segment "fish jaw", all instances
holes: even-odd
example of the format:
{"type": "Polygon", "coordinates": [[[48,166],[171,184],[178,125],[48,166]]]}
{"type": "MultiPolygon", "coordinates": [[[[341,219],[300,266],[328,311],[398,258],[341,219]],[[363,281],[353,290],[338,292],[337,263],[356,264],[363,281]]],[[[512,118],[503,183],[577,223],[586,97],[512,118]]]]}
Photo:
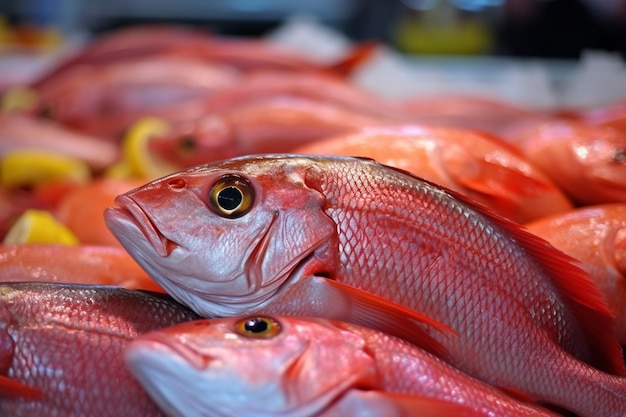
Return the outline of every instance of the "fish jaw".
{"type": "MultiPolygon", "coordinates": [[[[109,227],[118,231],[124,229],[128,233],[136,235],[140,234],[144,237],[140,239],[132,239],[132,241],[143,241],[152,246],[156,254],[162,257],[169,256],[178,245],[161,234],[157,228],[146,214],[132,199],[124,195],[117,197],[115,201],[121,208],[108,208],[105,212],[105,218],[109,227]]],[[[116,233],[116,237],[124,235],[116,233]]],[[[128,241],[128,238],[122,238],[128,241]]]]}
{"type": "Polygon", "coordinates": [[[195,168],[165,177],[128,192],[116,199],[119,208],[107,208],[104,221],[122,245],[147,273],[173,297],[205,317],[231,316],[259,310],[275,294],[285,288],[287,283],[309,273],[322,263],[329,264],[336,248],[336,224],[320,209],[325,201],[318,191],[302,187],[304,173],[297,167],[284,168],[279,163],[274,175],[259,177],[240,169],[236,159],[222,163],[195,168]],[[228,175],[237,175],[246,178],[254,189],[254,206],[244,217],[226,220],[215,213],[207,196],[213,184],[228,175]],[[278,177],[280,181],[281,193],[264,193],[264,189],[276,182],[278,177]]]}

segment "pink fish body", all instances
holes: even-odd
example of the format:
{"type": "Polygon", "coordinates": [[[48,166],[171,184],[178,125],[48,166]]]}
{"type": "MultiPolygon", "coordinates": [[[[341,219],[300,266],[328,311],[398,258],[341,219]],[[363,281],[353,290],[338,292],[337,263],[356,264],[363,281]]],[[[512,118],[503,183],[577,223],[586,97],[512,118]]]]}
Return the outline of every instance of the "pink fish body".
{"type": "Polygon", "coordinates": [[[372,117],[384,117],[401,121],[408,121],[407,116],[395,102],[383,99],[351,84],[343,79],[322,74],[308,73],[289,73],[266,71],[257,71],[242,78],[240,82],[231,88],[225,89],[207,99],[204,106],[204,112],[220,112],[265,100],[269,97],[287,96],[304,98],[338,105],[348,110],[372,117]]]}
{"type": "Polygon", "coordinates": [[[368,328],[316,318],[246,316],[233,318],[193,321],[146,334],[132,341],[125,349],[125,359],[130,369],[158,404],[173,417],[194,417],[204,415],[253,415],[326,416],[338,404],[346,403],[342,408],[344,415],[361,416],[366,409],[382,404],[393,409],[394,404],[402,413],[380,415],[430,416],[428,409],[421,406],[427,400],[440,401],[438,412],[448,404],[447,415],[488,416],[553,416],[552,412],[513,399],[501,391],[468,376],[428,353],[404,341],[368,328]],[[405,410],[403,404],[414,405],[405,410]],[[367,407],[358,406],[362,401],[367,407]]]}
{"type": "Polygon", "coordinates": [[[260,155],[224,161],[173,174],[122,195],[116,199],[119,208],[105,211],[106,223],[130,254],[168,293],[204,316],[228,316],[261,312],[334,318],[374,327],[419,343],[429,339],[419,332],[425,328],[414,321],[415,311],[450,328],[447,332],[432,322],[425,330],[444,349],[436,351],[460,369],[491,384],[526,393],[529,397],[570,409],[583,416],[626,415],[626,387],[622,378],[598,372],[577,358],[622,375],[624,366],[611,318],[600,292],[572,259],[516,225],[432,184],[372,161],[351,158],[286,155],[260,155]],[[574,383],[584,387],[585,396],[570,389],[574,383]]]}
{"type": "Polygon", "coordinates": [[[91,136],[79,133],[55,122],[20,114],[2,114],[0,118],[0,156],[16,150],[25,150],[49,152],[79,159],[84,161],[94,170],[101,171],[113,164],[119,158],[119,151],[118,146],[95,136],[91,136]]]}
{"type": "Polygon", "coordinates": [[[27,417],[51,416],[78,417],[159,416],[163,415],[126,368],[120,353],[130,340],[143,333],[197,318],[192,312],[165,296],[110,287],[33,283],[0,284],[0,364],[0,415],[27,417]]]}
{"type": "Polygon", "coordinates": [[[626,204],[619,203],[583,207],[560,214],[538,219],[525,225],[529,231],[545,239],[559,249],[577,259],[581,262],[581,266],[590,273],[599,289],[605,294],[609,308],[616,318],[618,340],[622,346],[626,346],[626,204]]]}
{"type": "Polygon", "coordinates": [[[122,248],[116,246],[94,245],[82,245],[72,246],[49,244],[2,244],[0,248],[0,282],[17,282],[22,281],[51,282],[102,285],[114,285],[129,289],[137,289],[164,292],[122,248]]]}
{"type": "Polygon", "coordinates": [[[355,131],[365,126],[372,126],[390,123],[388,118],[364,115],[336,104],[299,97],[277,96],[200,117],[189,121],[172,123],[172,129],[167,135],[152,138],[148,144],[150,151],[162,159],[182,169],[209,162],[248,154],[278,152],[288,152],[299,146],[330,136],[355,131]]]}
{"type": "Polygon", "coordinates": [[[144,58],[95,66],[78,66],[57,77],[56,81],[38,90],[39,102],[35,112],[85,132],[102,137],[116,138],[135,121],[144,116],[166,114],[168,109],[174,106],[201,100],[221,89],[234,85],[240,77],[239,73],[233,69],[219,64],[205,62],[188,57],[164,56],[157,55],[144,58]]]}
{"type": "Polygon", "coordinates": [[[572,205],[564,193],[545,175],[533,166],[517,150],[496,136],[468,129],[414,125],[391,126],[362,128],[358,131],[326,138],[306,144],[291,150],[296,153],[309,154],[325,154],[368,157],[384,164],[409,171],[417,176],[462,193],[483,204],[508,218],[521,223],[537,218],[571,209],[572,205]]]}
{"type": "Polygon", "coordinates": [[[553,119],[541,122],[527,123],[511,126],[504,135],[521,149],[531,163],[546,174],[576,202],[583,205],[619,202],[626,202],[626,131],[608,126],[587,124],[581,121],[553,119]]]}

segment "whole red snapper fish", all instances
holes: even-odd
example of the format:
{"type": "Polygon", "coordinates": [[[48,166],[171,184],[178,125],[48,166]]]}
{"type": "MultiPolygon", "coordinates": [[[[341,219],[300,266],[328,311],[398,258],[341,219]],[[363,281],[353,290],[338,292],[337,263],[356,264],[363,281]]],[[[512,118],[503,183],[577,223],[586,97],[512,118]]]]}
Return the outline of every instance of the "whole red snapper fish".
{"type": "Polygon", "coordinates": [[[616,318],[618,341],[626,347],[626,204],[620,203],[614,203],[582,207],[568,212],[539,219],[524,225],[529,231],[547,240],[557,248],[577,259],[581,262],[581,267],[589,272],[599,289],[604,293],[609,308],[616,318]]]}
{"type": "Polygon", "coordinates": [[[551,412],[517,401],[500,391],[463,373],[432,355],[402,340],[368,328],[316,318],[254,316],[194,321],[143,335],[131,342],[125,349],[125,359],[130,369],[163,410],[169,410],[169,417],[198,417],[206,415],[240,415],[269,416],[278,415],[327,417],[340,408],[344,416],[361,416],[374,410],[383,416],[555,416],[551,412]]]}
{"type": "Polygon", "coordinates": [[[2,283],[0,287],[0,347],[0,415],[27,417],[52,416],[74,417],[163,416],[161,412],[129,372],[123,360],[122,350],[135,336],[196,318],[195,314],[167,296],[112,287],[37,283],[2,283]]]}
{"type": "Polygon", "coordinates": [[[444,349],[435,350],[457,368],[494,385],[520,391],[534,399],[571,410],[582,416],[626,416],[626,379],[599,372],[583,361],[620,376],[625,372],[621,348],[615,339],[613,320],[600,293],[584,271],[572,264],[576,261],[511,222],[454,193],[404,172],[367,160],[344,157],[281,155],[256,155],[214,163],[167,176],[117,197],[118,208],[108,208],[104,215],[108,226],[126,249],[167,292],[203,316],[228,316],[261,312],[324,317],[367,325],[424,345],[423,330],[444,349]],[[424,315],[452,330],[448,332],[432,323],[424,327],[424,315]],[[569,389],[574,384],[585,387],[582,391],[569,389]]]}
{"type": "Polygon", "coordinates": [[[462,193],[483,204],[508,218],[520,223],[571,209],[572,205],[567,196],[545,175],[533,166],[512,146],[496,136],[474,130],[446,127],[433,127],[417,125],[400,125],[381,127],[369,127],[345,134],[324,138],[292,149],[293,153],[312,154],[325,154],[368,157],[387,165],[406,170],[420,177],[462,193]]]}
{"type": "Polygon", "coordinates": [[[207,62],[189,57],[155,55],[143,58],[93,66],[77,66],[56,77],[56,81],[38,89],[38,102],[34,112],[76,129],[99,137],[116,139],[135,121],[146,115],[166,115],[170,108],[179,104],[202,100],[219,90],[229,87],[238,82],[240,74],[232,68],[217,63],[207,62]]]}

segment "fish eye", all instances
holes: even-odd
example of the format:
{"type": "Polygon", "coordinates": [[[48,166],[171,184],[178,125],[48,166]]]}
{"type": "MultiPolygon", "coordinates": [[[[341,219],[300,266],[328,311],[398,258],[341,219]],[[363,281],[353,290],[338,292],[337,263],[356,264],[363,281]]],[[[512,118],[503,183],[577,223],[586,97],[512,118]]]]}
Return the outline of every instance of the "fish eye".
{"type": "Polygon", "coordinates": [[[54,113],[53,109],[51,105],[44,105],[38,110],[36,115],[40,118],[45,119],[53,119],[54,115],[54,113]]]}
{"type": "Polygon", "coordinates": [[[240,320],[236,323],[235,330],[241,335],[252,338],[263,339],[272,338],[281,332],[281,326],[275,319],[268,317],[251,317],[240,320]]]}
{"type": "Polygon", "coordinates": [[[227,175],[217,180],[209,191],[209,199],[213,210],[219,215],[223,217],[232,219],[240,217],[246,214],[251,208],[254,201],[254,192],[250,183],[244,178],[234,175],[227,175]]]}
{"type": "Polygon", "coordinates": [[[626,149],[624,148],[618,148],[614,150],[613,155],[613,161],[616,163],[626,163],[626,149]]]}
{"type": "Polygon", "coordinates": [[[184,152],[191,152],[195,150],[197,146],[197,140],[195,136],[190,134],[185,134],[179,138],[178,145],[179,149],[184,152]]]}

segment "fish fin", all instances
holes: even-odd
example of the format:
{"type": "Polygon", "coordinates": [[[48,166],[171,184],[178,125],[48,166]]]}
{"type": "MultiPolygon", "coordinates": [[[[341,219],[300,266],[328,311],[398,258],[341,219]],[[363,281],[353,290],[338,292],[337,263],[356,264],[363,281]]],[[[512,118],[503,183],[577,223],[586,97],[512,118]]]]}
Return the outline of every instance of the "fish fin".
{"type": "Polygon", "coordinates": [[[410,309],[363,290],[327,278],[312,278],[308,280],[313,284],[315,279],[315,285],[326,287],[325,291],[338,292],[347,302],[349,306],[346,317],[338,318],[361,325],[374,328],[401,338],[410,342],[424,349],[441,358],[448,358],[448,351],[426,331],[424,326],[442,333],[455,334],[453,330],[435,320],[410,309]]]}
{"type": "Polygon", "coordinates": [[[336,75],[346,77],[350,75],[356,68],[371,57],[378,48],[379,43],[374,41],[363,42],[353,48],[347,56],[336,62],[326,67],[328,71],[336,75]]]}
{"type": "Polygon", "coordinates": [[[570,308],[581,327],[586,337],[591,352],[594,352],[594,357],[586,362],[605,372],[621,376],[626,375],[626,369],[623,357],[623,351],[616,337],[615,319],[609,309],[604,295],[595,284],[591,276],[579,266],[579,261],[557,249],[544,239],[529,232],[520,225],[498,214],[458,192],[448,190],[448,192],[472,207],[508,233],[539,262],[548,275],[552,284],[561,295],[565,304],[570,308]]]}
{"type": "Polygon", "coordinates": [[[45,394],[38,389],[34,388],[22,383],[9,378],[5,376],[0,376],[0,398],[20,398],[35,399],[40,398],[45,394]]]}
{"type": "Polygon", "coordinates": [[[511,205],[516,204],[517,197],[534,197],[539,196],[551,189],[557,189],[547,179],[543,181],[530,177],[524,173],[512,168],[477,158],[466,148],[460,145],[448,147],[443,156],[448,175],[458,184],[472,191],[494,198],[502,200],[511,205]]]}
{"type": "Polygon", "coordinates": [[[330,405],[326,410],[322,410],[319,416],[326,417],[343,416],[347,415],[370,416],[419,417],[468,417],[477,415],[476,411],[472,410],[470,406],[435,398],[416,395],[410,395],[374,390],[359,390],[355,389],[349,391],[330,405]]]}
{"type": "Polygon", "coordinates": [[[539,403],[525,393],[516,389],[511,388],[507,387],[498,386],[499,389],[504,392],[508,395],[518,400],[535,405],[539,405],[539,403]]]}

